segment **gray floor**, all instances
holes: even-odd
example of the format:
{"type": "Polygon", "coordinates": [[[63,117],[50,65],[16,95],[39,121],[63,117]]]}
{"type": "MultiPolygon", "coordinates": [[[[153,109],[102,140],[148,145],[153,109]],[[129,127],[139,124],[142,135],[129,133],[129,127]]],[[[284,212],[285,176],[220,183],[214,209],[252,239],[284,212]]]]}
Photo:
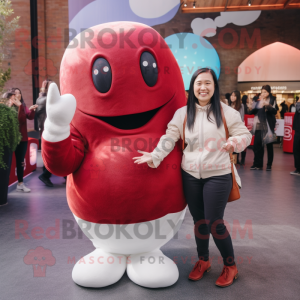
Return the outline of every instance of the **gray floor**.
{"type": "Polygon", "coordinates": [[[37,178],[42,170],[38,170],[24,180],[33,191],[25,195],[13,191],[9,193],[9,204],[0,208],[0,251],[1,255],[0,266],[1,300],[31,299],[168,299],[299,299],[300,290],[299,279],[300,261],[299,257],[300,235],[299,229],[300,221],[300,177],[291,176],[289,172],[293,170],[293,155],[283,154],[281,149],[275,148],[275,160],[272,172],[249,170],[253,157],[252,151],[248,150],[245,169],[239,169],[243,186],[241,200],[228,204],[224,218],[230,226],[240,277],[232,286],[224,289],[216,287],[214,283],[222,270],[222,264],[218,262],[219,253],[212,240],[210,246],[210,255],[213,259],[211,272],[198,282],[190,282],[187,277],[192,268],[191,259],[196,255],[192,219],[188,211],[177,238],[172,240],[162,249],[166,255],[177,261],[180,277],[177,283],[169,288],[153,290],[137,286],[129,280],[126,273],[118,283],[103,289],[88,289],[75,285],[71,278],[73,264],[68,261],[68,257],[77,259],[93,250],[91,242],[76,231],[76,237],[69,239],[62,236],[63,219],[69,221],[78,230],[66,201],[64,179],[54,176],[52,180],[55,184],[55,188],[47,188],[37,178]],[[47,266],[45,277],[33,277],[33,265],[26,265],[23,260],[28,251],[40,246],[51,250],[56,260],[55,266],[47,266]],[[50,227],[54,227],[57,218],[60,226],[59,239],[50,239],[45,237],[34,239],[30,231],[38,225],[45,231],[50,227]],[[28,225],[27,232],[29,239],[23,237],[17,238],[15,228],[17,220],[25,220],[28,225]],[[244,228],[248,229],[243,233],[240,229],[244,228]]]}

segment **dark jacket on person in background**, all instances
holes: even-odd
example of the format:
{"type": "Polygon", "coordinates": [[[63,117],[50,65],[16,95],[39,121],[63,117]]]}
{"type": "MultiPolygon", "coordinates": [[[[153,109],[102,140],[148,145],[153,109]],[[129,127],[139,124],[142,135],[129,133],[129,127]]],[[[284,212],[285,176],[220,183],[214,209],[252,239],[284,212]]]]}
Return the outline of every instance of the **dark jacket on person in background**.
{"type": "Polygon", "coordinates": [[[257,108],[259,104],[259,101],[256,102],[256,106],[250,111],[248,112],[251,114],[258,115],[259,121],[263,123],[266,119],[268,123],[270,128],[273,133],[275,132],[276,120],[275,116],[277,113],[276,105],[273,104],[275,104],[275,100],[276,98],[274,96],[270,95],[270,100],[269,104],[271,105],[267,105],[266,108],[267,109],[265,112],[265,107],[259,108],[257,108]],[[275,105],[275,109],[274,107],[275,105]]]}
{"type": "Polygon", "coordinates": [[[285,102],[283,102],[279,105],[283,108],[282,109],[280,112],[281,117],[283,120],[284,116],[284,115],[287,111],[288,113],[288,107],[285,102]]]}
{"type": "Polygon", "coordinates": [[[38,106],[37,110],[36,108],[36,113],[38,125],[40,136],[40,138],[42,134],[44,129],[44,123],[46,119],[46,104],[47,94],[45,93],[41,93],[36,101],[36,103],[38,106]]]}
{"type": "Polygon", "coordinates": [[[300,102],[297,102],[296,105],[296,110],[293,123],[293,130],[294,130],[299,133],[300,133],[300,102]]]}

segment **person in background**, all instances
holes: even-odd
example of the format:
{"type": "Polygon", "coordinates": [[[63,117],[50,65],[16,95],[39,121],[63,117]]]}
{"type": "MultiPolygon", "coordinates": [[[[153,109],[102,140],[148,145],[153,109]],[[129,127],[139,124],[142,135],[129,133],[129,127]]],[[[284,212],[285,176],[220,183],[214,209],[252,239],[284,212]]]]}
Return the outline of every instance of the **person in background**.
{"type": "Polygon", "coordinates": [[[239,91],[235,90],[231,93],[229,101],[229,106],[230,106],[239,112],[241,116],[242,121],[244,121],[244,113],[245,111],[244,106],[241,100],[241,96],[239,91]]]}
{"type": "Polygon", "coordinates": [[[225,96],[225,97],[227,101],[227,106],[229,103],[231,94],[230,93],[226,93],[225,96]]]}
{"type": "Polygon", "coordinates": [[[257,101],[260,97],[260,93],[256,93],[256,94],[252,99],[253,102],[257,102],[257,101]]]}
{"type": "Polygon", "coordinates": [[[277,103],[277,98],[278,97],[274,96],[275,100],[275,108],[277,112],[275,116],[276,119],[281,119],[280,112],[279,111],[279,107],[277,103]]]}
{"type": "Polygon", "coordinates": [[[293,129],[295,132],[294,138],[293,151],[295,167],[296,168],[295,171],[289,173],[292,175],[300,176],[300,102],[299,97],[296,98],[298,98],[296,103],[295,106],[296,110],[293,123],[293,129]]]}
{"type": "MultiPolygon", "coordinates": [[[[250,110],[252,109],[252,102],[250,98],[250,97],[247,96],[249,95],[243,95],[242,99],[242,103],[244,107],[244,115],[249,115],[250,110]],[[249,108],[251,107],[251,109],[249,108]]],[[[247,149],[247,148],[242,152],[241,153],[241,165],[245,165],[245,160],[247,149]]]]}
{"type": "Polygon", "coordinates": [[[11,101],[15,96],[14,92],[11,91],[3,95],[4,101],[2,98],[0,105],[0,162],[0,206],[7,205],[7,198],[9,181],[11,164],[12,158],[12,153],[16,148],[21,139],[21,135],[19,131],[18,115],[16,111],[12,109],[7,106],[8,101],[11,101]]]}
{"type": "Polygon", "coordinates": [[[16,190],[20,192],[30,192],[31,190],[25,186],[23,182],[24,164],[24,159],[26,154],[28,141],[27,126],[27,119],[32,120],[34,117],[36,108],[39,106],[33,105],[28,109],[23,99],[22,94],[19,88],[14,88],[10,90],[15,93],[15,97],[8,102],[8,106],[13,107],[18,113],[19,126],[19,130],[22,136],[21,142],[18,145],[15,151],[17,171],[18,182],[16,190]]]}
{"type": "Polygon", "coordinates": [[[276,123],[275,115],[277,114],[275,98],[271,93],[271,89],[269,85],[264,85],[262,88],[261,96],[259,100],[253,103],[253,109],[248,113],[255,115],[252,129],[252,133],[255,135],[253,148],[254,154],[254,162],[250,169],[253,170],[262,170],[263,165],[264,147],[265,143],[267,146],[268,158],[267,167],[266,171],[271,171],[272,164],[274,155],[273,150],[273,142],[267,143],[266,139],[269,129],[274,135],[276,123]]]}
{"type": "MultiPolygon", "coordinates": [[[[245,107],[241,101],[241,96],[239,91],[235,90],[231,93],[230,99],[228,105],[239,112],[242,120],[244,122],[245,107]]],[[[245,149],[242,153],[242,159],[240,163],[239,158],[239,153],[233,153],[237,155],[237,164],[244,165],[245,163],[245,156],[246,154],[245,149]]]]}
{"type": "Polygon", "coordinates": [[[220,101],[226,104],[227,106],[228,104],[228,102],[224,94],[221,94],[220,97],[220,101]]]}
{"type": "Polygon", "coordinates": [[[244,95],[243,94],[242,99],[241,101],[244,107],[244,115],[249,114],[249,103],[250,103],[248,95],[244,95]]]}
{"type": "MultiPolygon", "coordinates": [[[[41,139],[42,135],[44,128],[44,123],[46,119],[46,102],[48,89],[52,81],[48,79],[43,81],[39,97],[36,101],[38,105],[37,111],[36,112],[38,125],[40,136],[41,139]]],[[[53,187],[53,183],[51,182],[50,178],[52,174],[47,170],[45,166],[43,166],[43,173],[38,177],[45,185],[49,187],[53,187]]]]}
{"type": "Polygon", "coordinates": [[[285,99],[280,105],[282,108],[280,112],[281,118],[282,119],[284,119],[284,115],[287,111],[288,113],[288,107],[286,103],[285,104],[285,99]]]}
{"type": "Polygon", "coordinates": [[[296,105],[294,105],[298,102],[299,98],[297,95],[296,98],[295,98],[293,103],[291,104],[289,108],[289,112],[296,112],[296,105]]]}

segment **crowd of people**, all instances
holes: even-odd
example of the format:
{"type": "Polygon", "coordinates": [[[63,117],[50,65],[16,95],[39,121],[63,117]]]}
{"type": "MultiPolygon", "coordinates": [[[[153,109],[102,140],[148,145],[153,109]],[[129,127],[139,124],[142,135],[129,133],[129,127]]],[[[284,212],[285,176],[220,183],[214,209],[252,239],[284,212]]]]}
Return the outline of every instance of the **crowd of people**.
{"type": "MultiPolygon", "coordinates": [[[[12,88],[3,94],[0,102],[1,112],[5,117],[4,121],[5,125],[1,127],[3,138],[0,146],[4,149],[0,151],[2,166],[0,163],[0,192],[1,196],[0,205],[4,205],[7,204],[7,192],[13,152],[15,154],[16,162],[16,170],[18,182],[15,191],[28,193],[32,190],[26,186],[23,181],[24,173],[24,160],[27,150],[28,140],[27,119],[32,120],[36,117],[38,123],[40,138],[42,134],[46,117],[46,102],[48,89],[51,82],[51,80],[44,80],[42,85],[38,99],[36,100],[36,104],[32,105],[28,108],[23,98],[22,91],[18,88],[12,88]],[[15,143],[17,131],[20,137],[17,143],[15,143]],[[11,109],[6,111],[5,107],[11,109]],[[12,121],[8,122],[9,117],[12,121]],[[10,130],[7,130],[9,126],[10,130]]],[[[43,173],[38,177],[47,187],[53,187],[53,183],[50,181],[51,173],[43,166],[43,173]]]]}
{"type": "MultiPolygon", "coordinates": [[[[253,165],[249,168],[252,170],[262,170],[263,166],[264,148],[267,147],[267,163],[266,170],[271,172],[274,156],[273,143],[278,139],[275,133],[276,121],[276,116],[279,111],[279,108],[276,102],[276,97],[272,96],[270,85],[264,85],[262,88],[261,93],[256,94],[252,99],[247,95],[245,95],[241,98],[240,92],[235,90],[220,97],[221,101],[237,110],[240,114],[243,121],[245,115],[254,115],[254,120],[251,132],[254,137],[254,146],[253,144],[254,160],[253,165]]],[[[279,114],[282,120],[284,118],[284,114],[288,112],[295,112],[293,127],[295,133],[293,150],[295,166],[296,170],[289,174],[300,176],[300,128],[300,105],[299,97],[297,96],[292,104],[288,107],[284,100],[280,105],[282,108],[279,114]]],[[[237,153],[237,157],[236,164],[245,165],[246,149],[241,154],[241,160],[239,160],[239,154],[237,153]]]]}
{"type": "MultiPolygon", "coordinates": [[[[23,181],[24,165],[24,159],[26,154],[28,141],[27,123],[27,119],[31,120],[34,119],[36,108],[37,110],[37,105],[33,105],[28,108],[25,103],[22,94],[21,90],[18,88],[12,88],[6,92],[2,97],[6,100],[5,104],[16,112],[18,120],[19,126],[19,131],[21,135],[21,140],[14,151],[16,160],[17,175],[18,181],[17,185],[16,190],[22,192],[30,192],[31,190],[27,187],[25,185],[23,181]]],[[[11,157],[12,153],[6,159],[5,163],[10,165],[7,166],[8,170],[10,170],[11,157]]]]}

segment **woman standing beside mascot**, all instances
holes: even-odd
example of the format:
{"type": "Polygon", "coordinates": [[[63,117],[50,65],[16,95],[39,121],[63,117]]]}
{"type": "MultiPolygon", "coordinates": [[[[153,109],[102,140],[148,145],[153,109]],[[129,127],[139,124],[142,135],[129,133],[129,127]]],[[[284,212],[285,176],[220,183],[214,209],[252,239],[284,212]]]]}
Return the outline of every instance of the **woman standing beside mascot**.
{"type": "MultiPolygon", "coordinates": [[[[177,110],[169,124],[165,135],[161,137],[156,149],[151,153],[140,151],[144,156],[134,158],[136,163],[140,164],[146,162],[153,168],[157,168],[163,160],[172,150],[172,146],[181,136],[187,144],[183,152],[181,167],[183,184],[185,197],[195,225],[195,238],[199,260],[195,265],[189,276],[190,280],[200,280],[205,272],[209,272],[211,268],[209,257],[209,237],[211,232],[215,243],[223,258],[224,267],[220,276],[216,282],[216,286],[225,287],[231,285],[238,276],[238,271],[234,259],[234,254],[231,237],[224,224],[223,218],[225,209],[233,184],[233,179],[229,153],[242,151],[250,144],[252,136],[242,121],[239,112],[220,101],[218,82],[214,71],[208,68],[203,68],[194,73],[191,80],[187,105],[177,110]],[[226,139],[226,126],[230,137],[226,139]]],[[[235,179],[240,187],[241,183],[234,166],[235,179]]]]}

